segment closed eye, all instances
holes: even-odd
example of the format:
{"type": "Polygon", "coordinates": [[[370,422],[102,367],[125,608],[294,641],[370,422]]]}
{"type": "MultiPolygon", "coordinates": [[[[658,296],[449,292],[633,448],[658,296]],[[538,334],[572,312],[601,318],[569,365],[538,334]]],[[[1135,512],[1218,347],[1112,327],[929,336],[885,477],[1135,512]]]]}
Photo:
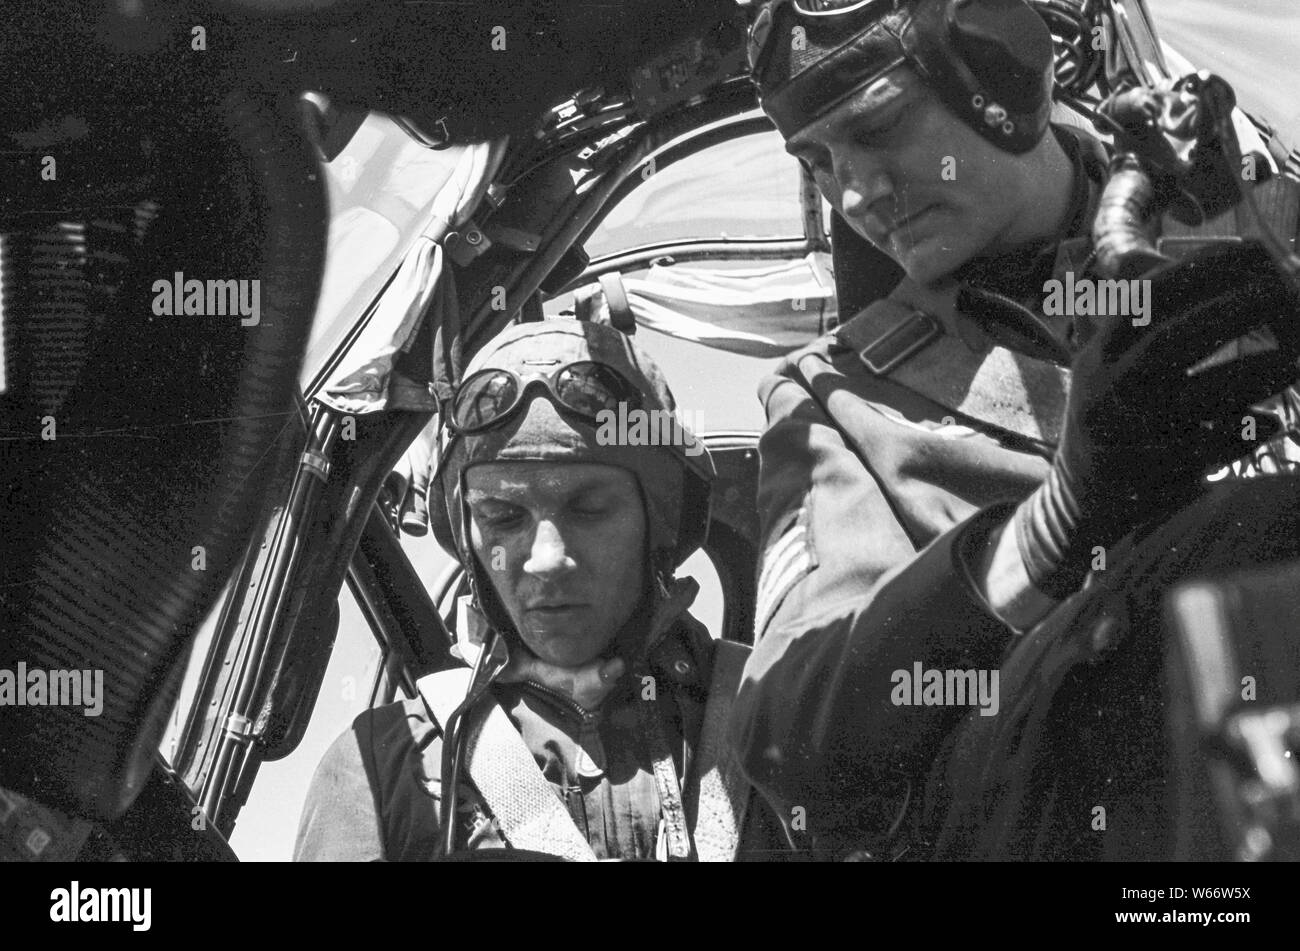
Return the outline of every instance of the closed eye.
{"type": "Polygon", "coordinates": [[[606,517],[614,510],[615,506],[607,499],[595,494],[577,497],[568,504],[569,511],[581,518],[592,519],[598,519],[606,517]]]}
{"type": "Polygon", "coordinates": [[[880,142],[894,132],[903,124],[903,114],[900,110],[891,118],[885,121],[862,127],[856,130],[855,139],[861,144],[868,146],[878,146],[880,142]]]}
{"type": "Polygon", "coordinates": [[[474,517],[485,527],[500,530],[510,529],[521,524],[526,514],[524,510],[520,507],[497,502],[479,504],[472,509],[474,517]]]}
{"type": "Polygon", "coordinates": [[[605,519],[611,514],[608,509],[601,507],[597,508],[593,507],[575,507],[571,510],[575,516],[581,519],[592,521],[597,521],[605,519]]]}

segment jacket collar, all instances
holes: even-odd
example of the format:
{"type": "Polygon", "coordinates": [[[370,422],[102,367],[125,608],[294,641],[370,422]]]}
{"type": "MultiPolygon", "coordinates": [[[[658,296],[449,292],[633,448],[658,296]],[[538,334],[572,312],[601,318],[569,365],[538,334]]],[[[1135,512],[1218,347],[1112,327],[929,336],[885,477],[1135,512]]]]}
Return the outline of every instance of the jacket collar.
{"type": "Polygon", "coordinates": [[[956,271],[954,276],[960,281],[982,287],[1019,300],[1032,295],[1041,295],[1042,284],[1052,276],[1060,244],[1073,240],[1090,240],[1090,231],[1108,175],[1107,155],[1103,144],[1082,130],[1053,124],[1052,129],[1074,170],[1073,190],[1064,225],[1052,236],[1025,243],[988,255],[973,258],[956,271]]]}
{"type": "Polygon", "coordinates": [[[1081,272],[1091,252],[1091,228],[1108,176],[1108,157],[1105,145],[1082,129],[1055,124],[1051,127],[1074,169],[1073,193],[1064,226],[1055,235],[970,260],[955,272],[955,278],[968,291],[961,310],[970,317],[972,309],[979,312],[978,325],[991,339],[1013,350],[1057,362],[1068,354],[1074,334],[1071,325],[1061,319],[1047,318],[1042,314],[1043,284],[1069,270],[1081,272]]]}

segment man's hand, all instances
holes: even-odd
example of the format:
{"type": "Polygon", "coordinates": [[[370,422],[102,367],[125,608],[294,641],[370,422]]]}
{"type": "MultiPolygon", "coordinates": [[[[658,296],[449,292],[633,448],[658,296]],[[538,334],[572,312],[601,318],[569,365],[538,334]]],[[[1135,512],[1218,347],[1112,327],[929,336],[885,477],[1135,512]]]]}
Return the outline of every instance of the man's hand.
{"type": "MultiPolygon", "coordinates": [[[[1300,295],[1256,242],[1196,254],[1149,272],[1152,321],[1137,328],[1125,317],[1103,318],[1072,363],[1072,381],[1060,445],[1045,482],[1017,509],[1013,519],[1018,550],[1034,586],[1058,599],[1076,590],[1087,574],[1095,546],[1110,547],[1143,522],[1176,510],[1200,493],[1204,475],[1246,454],[1256,445],[1242,441],[1242,418],[1250,408],[1296,381],[1300,338],[1300,295]],[[1267,325],[1279,342],[1279,350],[1253,354],[1207,368],[1198,367],[1234,339],[1267,325]]],[[[1257,420],[1257,440],[1271,438],[1269,420],[1257,420]]]]}

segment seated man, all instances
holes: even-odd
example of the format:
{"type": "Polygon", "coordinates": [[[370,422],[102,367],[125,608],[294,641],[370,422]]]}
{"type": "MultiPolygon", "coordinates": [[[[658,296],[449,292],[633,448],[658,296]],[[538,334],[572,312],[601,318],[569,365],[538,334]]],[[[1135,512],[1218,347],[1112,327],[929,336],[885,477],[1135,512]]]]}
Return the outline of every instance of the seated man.
{"type": "Polygon", "coordinates": [[[325,755],[309,791],[296,848],[298,860],[429,860],[447,853],[441,815],[454,815],[451,851],[510,848],[577,859],[725,860],[768,857],[783,845],[779,822],[748,805],[751,793],[721,741],[747,647],[715,641],[687,611],[699,587],[692,579],[674,579],[674,571],[705,539],[713,466],[703,445],[679,426],[669,446],[622,438],[605,422],[626,413],[666,422],[675,403],[657,368],[628,338],[607,326],[564,319],[514,326],[483,348],[469,367],[451,408],[450,438],[430,487],[430,514],[436,537],[465,567],[471,581],[473,634],[460,625],[461,655],[481,668],[477,678],[460,669],[421,679],[421,697],[362,713],[325,755]],[[457,774],[455,811],[439,806],[457,774]],[[463,719],[457,712],[472,682],[476,697],[463,719]]]}
{"type": "MultiPolygon", "coordinates": [[[[735,732],[747,773],[789,827],[794,843],[821,857],[971,857],[994,803],[942,773],[953,729],[1003,731],[997,742],[952,745],[992,795],[1014,787],[1029,807],[1060,797],[1074,808],[1059,825],[1085,831],[1062,853],[1081,858],[1133,849],[1154,856],[1163,786],[1129,765],[1163,761],[1132,741],[1151,724],[1111,726],[1127,707],[1080,689],[1075,722],[1094,729],[1089,742],[1036,745],[1025,716],[1033,694],[1121,642],[1153,644],[1132,692],[1159,732],[1159,602],[1172,573],[1153,569],[1173,552],[1184,569],[1207,570],[1207,539],[1232,538],[1243,565],[1300,554],[1294,529],[1300,482],[1286,475],[1216,489],[1219,518],[1153,534],[1136,556],[1125,555],[1137,534],[1160,526],[1206,491],[1205,479],[1279,435],[1271,419],[1253,408],[1296,381],[1297,294],[1257,243],[1224,242],[1134,279],[1128,312],[1054,307],[1052,288],[1099,286],[1090,235],[1109,172],[1104,144],[1082,130],[1051,124],[1052,41],[1041,19],[1023,0],[776,0],[760,9],[750,41],[751,63],[762,106],[848,227],[906,272],[896,291],[856,315],[842,308],[843,326],[788,358],[761,389],[769,423],[760,447],[763,548],[755,647],[736,706],[735,732]],[[1144,612],[1127,620],[1080,591],[1088,578],[1144,612]],[[1010,753],[1039,752],[1013,784],[996,771],[1010,753]],[[1091,808],[1109,803],[1108,833],[1093,834],[1091,808]],[[1056,638],[1014,638],[1048,620],[1056,638]],[[1054,791],[1031,791],[1031,779],[1066,777],[1054,791]],[[1055,768],[1069,756],[1080,763],[1078,774],[1055,768]]],[[[1027,819],[1018,845],[981,847],[983,856],[1037,855],[1050,835],[1027,819]]],[[[839,247],[836,268],[855,265],[839,247]]]]}

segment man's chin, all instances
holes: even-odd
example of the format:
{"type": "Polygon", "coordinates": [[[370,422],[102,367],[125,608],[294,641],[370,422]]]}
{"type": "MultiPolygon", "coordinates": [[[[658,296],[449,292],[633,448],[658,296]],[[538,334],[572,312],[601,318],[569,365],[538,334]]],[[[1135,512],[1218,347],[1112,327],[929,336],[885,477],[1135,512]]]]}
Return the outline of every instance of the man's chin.
{"type": "Polygon", "coordinates": [[[946,247],[935,237],[924,241],[915,246],[905,249],[894,258],[913,282],[925,285],[935,284],[955,273],[970,256],[954,248],[946,247]]]}
{"type": "Polygon", "coordinates": [[[946,242],[938,235],[925,237],[914,244],[890,241],[883,243],[863,235],[868,241],[902,268],[909,279],[920,284],[933,284],[952,274],[971,257],[971,253],[960,248],[950,239],[946,242]]]}
{"type": "Polygon", "coordinates": [[[563,633],[530,630],[523,633],[523,639],[531,651],[541,660],[554,666],[570,669],[579,668],[598,659],[608,645],[600,639],[586,636],[581,632],[567,631],[563,633]]]}
{"type": "Polygon", "coordinates": [[[539,659],[554,667],[566,670],[577,671],[589,665],[598,663],[601,657],[602,651],[590,652],[547,651],[538,655],[539,659]]]}

